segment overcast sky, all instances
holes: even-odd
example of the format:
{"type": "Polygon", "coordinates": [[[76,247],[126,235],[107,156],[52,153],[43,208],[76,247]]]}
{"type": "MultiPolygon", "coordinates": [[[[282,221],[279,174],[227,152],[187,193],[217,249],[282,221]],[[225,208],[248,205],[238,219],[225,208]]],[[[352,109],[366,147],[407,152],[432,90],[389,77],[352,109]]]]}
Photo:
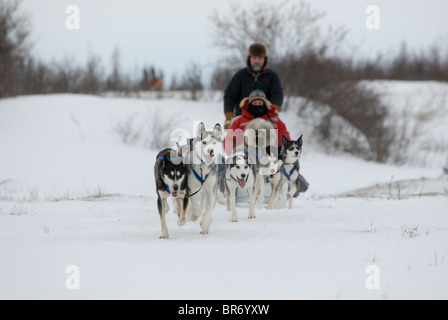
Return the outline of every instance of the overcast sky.
{"type": "MultiPolygon", "coordinates": [[[[153,65],[164,70],[168,79],[174,74],[183,74],[186,64],[194,60],[205,66],[205,73],[209,72],[221,55],[211,46],[212,42],[210,34],[211,23],[209,17],[214,8],[227,14],[230,0],[73,0],[23,0],[21,9],[30,16],[32,24],[32,38],[34,42],[34,53],[46,61],[68,59],[74,62],[83,63],[90,52],[102,57],[104,65],[108,65],[114,48],[120,49],[122,67],[127,73],[136,72],[140,74],[140,68],[146,65],[153,65]],[[70,5],[76,5],[80,10],[80,30],[70,30],[66,29],[66,8],[70,5]]],[[[326,12],[326,17],[321,20],[322,25],[346,26],[349,30],[348,44],[361,48],[355,52],[359,57],[379,52],[388,53],[397,52],[401,42],[406,41],[409,48],[424,49],[438,42],[447,52],[448,34],[448,0],[313,0],[309,2],[313,9],[326,12]],[[367,18],[366,9],[367,5],[376,5],[380,10],[380,30],[368,30],[364,24],[367,18]]],[[[243,0],[244,5],[249,7],[259,1],[251,0],[243,0]]]]}

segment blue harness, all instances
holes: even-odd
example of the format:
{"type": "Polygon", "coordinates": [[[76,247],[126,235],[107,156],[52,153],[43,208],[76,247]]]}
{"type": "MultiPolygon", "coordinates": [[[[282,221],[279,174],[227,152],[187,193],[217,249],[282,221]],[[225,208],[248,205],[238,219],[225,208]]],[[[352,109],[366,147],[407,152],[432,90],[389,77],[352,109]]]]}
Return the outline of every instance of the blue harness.
{"type": "Polygon", "coordinates": [[[193,165],[194,164],[190,164],[191,168],[192,171],[195,177],[201,184],[202,185],[206,181],[210,174],[213,169],[213,165],[212,168],[208,174],[203,178],[202,177],[202,172],[201,170],[201,175],[200,175],[194,170],[193,165]]]}
{"type": "Polygon", "coordinates": [[[165,184],[165,186],[167,190],[167,191],[171,196],[171,192],[169,187],[168,184],[165,184]]]}
{"type": "Polygon", "coordinates": [[[283,167],[283,173],[288,180],[289,181],[291,181],[291,177],[294,172],[297,168],[297,162],[296,162],[293,167],[290,171],[291,172],[287,173],[285,167],[283,167]]]}

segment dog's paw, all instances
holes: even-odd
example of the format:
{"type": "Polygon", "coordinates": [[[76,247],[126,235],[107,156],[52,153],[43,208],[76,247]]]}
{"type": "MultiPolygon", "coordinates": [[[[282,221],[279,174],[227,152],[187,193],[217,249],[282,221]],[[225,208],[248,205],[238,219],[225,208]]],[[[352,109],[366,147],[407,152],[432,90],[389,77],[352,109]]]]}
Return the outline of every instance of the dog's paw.
{"type": "Polygon", "coordinates": [[[192,215],[191,217],[191,221],[193,222],[197,221],[198,217],[196,215],[192,215]]]}
{"type": "Polygon", "coordinates": [[[169,239],[169,235],[167,234],[163,234],[158,238],[161,239],[169,239]]]}
{"type": "Polygon", "coordinates": [[[234,222],[234,223],[239,221],[237,220],[239,219],[231,219],[230,222],[234,222]]]}
{"type": "Polygon", "coordinates": [[[185,219],[178,219],[178,222],[177,222],[179,226],[184,226],[186,222],[185,219]]]}
{"type": "Polygon", "coordinates": [[[255,216],[249,216],[248,219],[255,219],[257,217],[255,216]]]}
{"type": "Polygon", "coordinates": [[[208,235],[209,231],[207,230],[203,230],[199,233],[202,235],[208,235]]]}

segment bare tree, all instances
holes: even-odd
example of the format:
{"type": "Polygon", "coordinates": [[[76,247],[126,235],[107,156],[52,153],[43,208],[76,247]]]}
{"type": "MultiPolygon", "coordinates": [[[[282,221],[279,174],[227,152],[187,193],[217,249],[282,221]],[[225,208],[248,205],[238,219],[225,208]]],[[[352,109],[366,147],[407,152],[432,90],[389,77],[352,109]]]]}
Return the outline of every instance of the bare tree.
{"type": "Polygon", "coordinates": [[[98,56],[90,55],[86,64],[85,69],[83,73],[81,85],[81,92],[91,94],[97,94],[101,92],[104,87],[103,75],[100,62],[102,61],[98,56]]]}
{"type": "Polygon", "coordinates": [[[122,81],[122,77],[120,65],[120,52],[118,48],[115,48],[113,52],[111,57],[112,71],[111,75],[108,78],[106,82],[106,88],[107,90],[116,91],[121,90],[123,86],[122,81]]]}
{"type": "Polygon", "coordinates": [[[190,91],[191,95],[191,99],[194,101],[198,100],[199,94],[204,88],[202,81],[202,68],[199,63],[193,61],[187,67],[180,86],[181,89],[190,91]]]}
{"type": "MultiPolygon", "coordinates": [[[[345,150],[372,159],[383,162],[388,159],[392,137],[391,130],[386,126],[387,109],[375,93],[360,85],[353,69],[353,62],[349,59],[338,58],[347,31],[344,27],[335,28],[329,27],[325,32],[317,23],[325,14],[311,9],[310,5],[304,2],[296,3],[286,1],[281,3],[271,4],[261,3],[249,10],[235,4],[231,5],[230,16],[222,16],[215,11],[211,18],[214,28],[212,34],[215,46],[222,49],[227,55],[227,64],[231,69],[237,65],[241,66],[241,61],[245,61],[247,47],[252,43],[259,42],[266,44],[270,51],[269,56],[270,65],[279,73],[286,95],[304,97],[306,101],[315,103],[305,103],[298,111],[311,106],[315,108],[321,106],[325,109],[325,114],[316,128],[316,132],[324,146],[332,143],[336,149],[345,150]],[[346,142],[334,137],[339,129],[350,125],[351,134],[346,135],[346,142]]],[[[215,69],[214,79],[219,79],[219,73],[224,78],[227,74],[221,70],[215,69]]]]}
{"type": "Polygon", "coordinates": [[[271,64],[275,65],[277,61],[281,61],[288,57],[297,57],[305,51],[337,49],[347,32],[346,28],[329,28],[325,34],[317,23],[325,14],[312,9],[308,3],[303,2],[297,3],[289,1],[274,4],[260,3],[248,9],[236,3],[232,4],[227,16],[215,10],[210,17],[213,26],[212,33],[213,45],[227,53],[227,64],[231,68],[239,67],[245,59],[248,47],[252,42],[264,43],[269,47],[271,64]]]}
{"type": "Polygon", "coordinates": [[[29,54],[29,45],[28,38],[30,31],[29,22],[27,17],[20,14],[19,11],[20,1],[16,0],[0,0],[0,75],[0,98],[15,95],[20,93],[22,89],[22,81],[21,77],[26,58],[29,54]]]}

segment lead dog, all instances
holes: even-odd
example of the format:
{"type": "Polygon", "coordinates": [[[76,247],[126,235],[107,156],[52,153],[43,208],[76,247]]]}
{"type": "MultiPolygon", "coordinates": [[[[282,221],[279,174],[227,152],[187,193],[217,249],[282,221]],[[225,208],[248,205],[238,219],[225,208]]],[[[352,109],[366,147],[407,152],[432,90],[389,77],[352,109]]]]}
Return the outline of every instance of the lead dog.
{"type": "Polygon", "coordinates": [[[163,150],[157,155],[154,169],[154,173],[156,185],[156,189],[158,198],[157,203],[161,224],[162,233],[160,237],[162,239],[167,239],[169,236],[165,216],[169,210],[169,206],[167,200],[171,195],[175,204],[175,211],[179,216],[179,221],[185,220],[186,209],[188,205],[188,198],[186,197],[187,187],[187,168],[181,161],[177,161],[173,161],[172,156],[175,155],[176,160],[180,159],[177,153],[171,149],[168,148],[163,150]]]}
{"type": "Polygon", "coordinates": [[[238,187],[248,190],[250,202],[248,219],[252,219],[255,218],[255,184],[256,172],[254,167],[248,161],[248,155],[243,151],[241,152],[237,152],[231,155],[227,161],[225,177],[226,187],[227,210],[232,212],[231,222],[238,222],[236,207],[236,191],[238,187]]]}
{"type": "Polygon", "coordinates": [[[214,161],[222,150],[221,138],[222,136],[222,129],[220,125],[216,124],[213,131],[206,131],[204,124],[200,123],[197,128],[196,137],[190,141],[186,158],[185,163],[187,163],[188,177],[188,183],[187,188],[190,199],[189,205],[187,209],[186,218],[193,221],[202,216],[200,224],[202,230],[201,234],[205,235],[209,233],[210,226],[212,219],[211,215],[216,203],[217,189],[218,180],[217,175],[217,166],[214,161]]]}

